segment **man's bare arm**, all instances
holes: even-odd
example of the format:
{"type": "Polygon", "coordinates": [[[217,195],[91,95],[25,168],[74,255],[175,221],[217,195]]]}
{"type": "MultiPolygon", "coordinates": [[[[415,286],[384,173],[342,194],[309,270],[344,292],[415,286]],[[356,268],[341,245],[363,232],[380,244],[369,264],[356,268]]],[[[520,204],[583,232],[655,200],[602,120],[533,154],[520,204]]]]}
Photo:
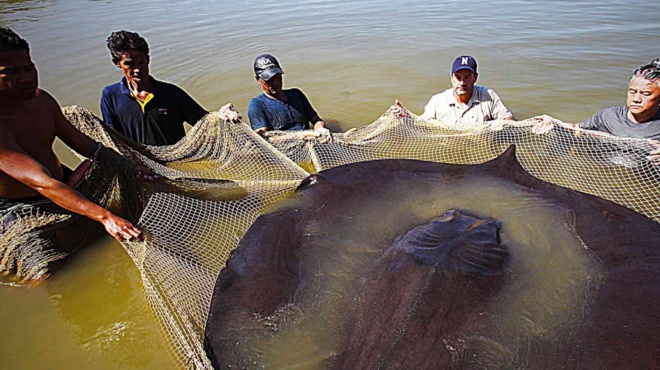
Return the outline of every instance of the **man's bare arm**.
{"type": "MultiPolygon", "coordinates": [[[[51,101],[53,105],[54,115],[54,120],[56,127],[56,136],[62,140],[69,147],[85,157],[92,158],[101,144],[95,141],[74,127],[66,118],[63,114],[61,108],[55,99],[44,91],[42,91],[51,101]]],[[[143,181],[152,181],[156,180],[160,177],[142,165],[136,164],[133,169],[134,174],[143,181]]]]}
{"type": "Polygon", "coordinates": [[[0,131],[0,170],[20,182],[33,189],[63,208],[97,221],[103,224],[107,232],[119,241],[124,239],[129,240],[140,237],[141,232],[129,222],[94,203],[89,201],[79,193],[65,184],[52,177],[50,173],[44,166],[22,150],[10,133],[0,131]]]}
{"type": "Polygon", "coordinates": [[[41,94],[47,98],[53,110],[54,119],[56,131],[56,136],[59,138],[69,147],[85,157],[90,158],[93,156],[97,145],[97,142],[75,128],[66,118],[63,114],[59,103],[50,95],[42,89],[41,94]]]}

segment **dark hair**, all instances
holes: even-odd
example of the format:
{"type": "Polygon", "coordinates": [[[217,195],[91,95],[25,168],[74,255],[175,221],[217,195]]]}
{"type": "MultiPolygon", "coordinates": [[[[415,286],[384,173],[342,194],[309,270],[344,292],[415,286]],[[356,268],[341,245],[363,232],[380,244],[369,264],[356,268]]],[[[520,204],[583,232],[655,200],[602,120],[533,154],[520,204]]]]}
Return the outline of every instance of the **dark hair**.
{"type": "Polygon", "coordinates": [[[113,32],[107,39],[107,46],[110,51],[113,62],[116,63],[121,60],[121,54],[133,50],[142,51],[147,57],[149,54],[149,47],[145,39],[138,34],[138,33],[123,30],[119,31],[113,32]]]}
{"type": "Polygon", "coordinates": [[[2,52],[16,50],[24,50],[29,52],[29,46],[26,40],[22,38],[12,30],[8,27],[0,26],[0,51],[2,52]]]}
{"type": "Polygon", "coordinates": [[[655,82],[660,81],[660,58],[657,58],[648,64],[641,66],[634,71],[631,77],[631,80],[636,77],[641,77],[651,82],[655,82]]]}

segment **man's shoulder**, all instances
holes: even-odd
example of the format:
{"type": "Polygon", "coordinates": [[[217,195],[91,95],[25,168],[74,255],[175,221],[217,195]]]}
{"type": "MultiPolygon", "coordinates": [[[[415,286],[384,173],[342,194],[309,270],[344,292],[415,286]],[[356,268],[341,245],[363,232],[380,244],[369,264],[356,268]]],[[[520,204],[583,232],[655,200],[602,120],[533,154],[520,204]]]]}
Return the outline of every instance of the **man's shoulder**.
{"type": "Polygon", "coordinates": [[[268,102],[267,101],[268,97],[264,96],[266,95],[262,93],[257,96],[254,97],[250,100],[249,105],[261,105],[260,103],[268,102]]]}
{"type": "Polygon", "coordinates": [[[42,130],[46,130],[50,127],[54,127],[55,121],[56,113],[61,112],[61,107],[54,97],[44,90],[38,88],[35,97],[23,104],[14,108],[7,114],[0,117],[0,126],[7,130],[12,131],[11,126],[18,123],[22,125],[28,124],[36,130],[37,134],[41,134],[42,130]]]}
{"type": "Polygon", "coordinates": [[[601,109],[600,112],[606,113],[623,114],[627,114],[627,106],[623,105],[619,106],[612,106],[601,109]]]}
{"type": "Polygon", "coordinates": [[[498,94],[492,89],[485,86],[477,85],[475,85],[474,88],[475,93],[476,93],[483,96],[494,97],[498,96],[498,94]]]}
{"type": "Polygon", "coordinates": [[[289,88],[291,89],[287,89],[283,90],[287,98],[302,99],[306,99],[306,97],[304,93],[298,88],[289,88]]]}
{"type": "Polygon", "coordinates": [[[270,98],[266,97],[266,95],[262,93],[257,96],[253,97],[249,102],[248,107],[248,115],[249,115],[257,113],[264,111],[269,103],[270,98]]]}
{"type": "Polygon", "coordinates": [[[447,89],[439,93],[432,96],[430,100],[433,101],[437,101],[446,100],[448,97],[453,96],[453,89],[449,88],[451,89],[447,89]]]}
{"type": "Polygon", "coordinates": [[[442,97],[450,95],[453,95],[453,89],[451,88],[449,88],[433,96],[434,97],[442,97]]]}
{"type": "Polygon", "coordinates": [[[165,81],[158,80],[154,78],[152,78],[152,82],[160,88],[167,89],[180,89],[180,87],[179,87],[173,83],[165,81]]]}
{"type": "Polygon", "coordinates": [[[46,91],[38,88],[34,97],[28,100],[23,101],[21,104],[8,104],[9,109],[5,109],[6,113],[0,116],[1,120],[3,116],[7,120],[13,120],[15,117],[27,114],[31,115],[45,113],[50,113],[60,108],[55,98],[46,91]]]}
{"type": "Polygon", "coordinates": [[[612,106],[601,109],[589,118],[579,123],[579,127],[587,129],[592,128],[601,128],[607,126],[627,123],[627,106],[612,106]]]}
{"type": "Polygon", "coordinates": [[[44,90],[38,88],[37,93],[35,97],[32,101],[30,105],[30,110],[41,110],[49,113],[53,112],[57,109],[61,109],[59,104],[55,98],[51,94],[44,90]]]}
{"type": "Polygon", "coordinates": [[[102,99],[115,98],[120,96],[123,95],[122,82],[118,82],[105,86],[102,90],[101,95],[102,99]]]}
{"type": "Polygon", "coordinates": [[[184,89],[173,83],[153,79],[154,84],[157,85],[158,92],[164,93],[167,94],[187,94],[184,89]]]}
{"type": "Polygon", "coordinates": [[[624,105],[622,106],[611,106],[600,110],[596,114],[604,119],[616,119],[620,121],[625,121],[627,118],[628,108],[624,105]]]}

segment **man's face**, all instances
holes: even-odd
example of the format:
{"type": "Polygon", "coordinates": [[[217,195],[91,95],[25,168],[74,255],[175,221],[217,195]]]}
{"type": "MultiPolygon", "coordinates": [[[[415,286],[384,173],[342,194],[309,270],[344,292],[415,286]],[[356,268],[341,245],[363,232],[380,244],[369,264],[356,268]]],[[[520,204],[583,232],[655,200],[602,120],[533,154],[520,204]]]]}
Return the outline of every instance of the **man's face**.
{"type": "Polygon", "coordinates": [[[472,96],[473,90],[474,85],[477,79],[477,76],[478,75],[467,69],[461,69],[451,74],[451,81],[455,97],[463,97],[468,99],[472,96]]]}
{"type": "Polygon", "coordinates": [[[630,81],[627,96],[627,105],[629,108],[631,114],[637,122],[643,122],[648,120],[654,116],[660,108],[660,90],[659,81],[651,82],[641,77],[635,77],[630,81]]]}
{"type": "Polygon", "coordinates": [[[0,98],[7,98],[25,100],[35,98],[38,86],[38,74],[35,66],[31,59],[29,52],[25,50],[12,50],[8,51],[0,52],[0,98]]]}
{"type": "Polygon", "coordinates": [[[140,51],[134,50],[130,50],[127,52],[121,54],[121,59],[116,64],[122,71],[129,82],[134,82],[137,84],[148,81],[149,71],[149,57],[140,51]]]}
{"type": "Polygon", "coordinates": [[[273,96],[277,94],[282,91],[282,74],[278,73],[272,77],[267,81],[260,79],[258,80],[263,90],[269,95],[273,96]]]}

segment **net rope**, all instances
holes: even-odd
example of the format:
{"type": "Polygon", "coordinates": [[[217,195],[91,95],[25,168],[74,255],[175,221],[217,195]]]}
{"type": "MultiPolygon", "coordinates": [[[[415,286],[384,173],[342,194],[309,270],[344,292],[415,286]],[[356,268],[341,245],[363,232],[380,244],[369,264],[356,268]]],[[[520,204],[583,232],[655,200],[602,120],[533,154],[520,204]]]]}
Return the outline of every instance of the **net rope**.
{"type": "MultiPolygon", "coordinates": [[[[211,365],[204,351],[204,330],[216,277],[248,228],[269,206],[291,194],[308,174],[346,164],[377,159],[400,158],[459,164],[478,164],[496,158],[512,144],[516,144],[518,160],[529,173],[543,180],[611,200],[660,222],[660,168],[646,158],[655,147],[649,140],[621,138],[557,126],[547,134],[539,135],[532,132],[535,120],[495,122],[505,126],[500,130],[493,130],[491,124],[468,132],[437,121],[423,119],[404,109],[404,117],[394,114],[391,108],[372,124],[328,137],[317,137],[308,132],[269,132],[266,140],[254,133],[246,123],[233,123],[222,120],[218,111],[207,114],[178,144],[162,147],[142,146],[105,129],[97,117],[81,107],[68,107],[63,110],[67,118],[83,132],[122,156],[124,162],[106,152],[107,160],[96,161],[82,193],[136,223],[145,234],[145,241],[122,243],[140,271],[146,297],[168,338],[174,355],[181,367],[207,370],[211,365]],[[164,178],[154,183],[141,183],[135,180],[125,161],[143,164],[164,178]]],[[[25,236],[0,234],[4,245],[1,256],[25,241],[25,236]]],[[[35,230],[21,223],[24,235],[35,230]]]]}

